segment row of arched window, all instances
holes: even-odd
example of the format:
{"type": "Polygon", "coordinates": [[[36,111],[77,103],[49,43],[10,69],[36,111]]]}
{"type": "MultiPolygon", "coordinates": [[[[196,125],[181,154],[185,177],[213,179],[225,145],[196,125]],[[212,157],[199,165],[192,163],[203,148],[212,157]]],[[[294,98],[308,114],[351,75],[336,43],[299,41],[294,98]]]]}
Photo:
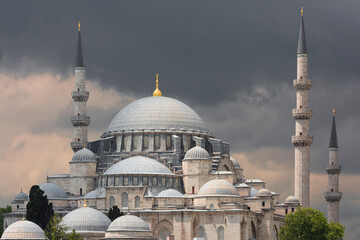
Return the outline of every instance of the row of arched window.
{"type": "Polygon", "coordinates": [[[163,177],[155,176],[151,177],[146,176],[142,177],[138,176],[120,176],[116,177],[112,176],[114,177],[103,178],[99,178],[97,182],[98,187],[113,186],[154,186],[171,187],[178,188],[179,186],[179,179],[171,177],[163,177]]]}
{"type": "MultiPolygon", "coordinates": [[[[129,200],[128,193],[124,192],[121,196],[121,208],[129,208],[129,200]]],[[[134,208],[140,208],[140,197],[138,196],[137,195],[134,199],[134,208]]],[[[112,208],[115,204],[115,197],[113,196],[112,195],[109,199],[109,207],[112,208]]]]}
{"type": "MultiPolygon", "coordinates": [[[[224,227],[220,226],[219,228],[218,226],[217,233],[217,240],[223,240],[225,239],[224,237],[225,233],[224,231],[224,227]]],[[[204,227],[200,226],[198,229],[197,238],[204,239],[205,239],[205,231],[204,227]]]]}

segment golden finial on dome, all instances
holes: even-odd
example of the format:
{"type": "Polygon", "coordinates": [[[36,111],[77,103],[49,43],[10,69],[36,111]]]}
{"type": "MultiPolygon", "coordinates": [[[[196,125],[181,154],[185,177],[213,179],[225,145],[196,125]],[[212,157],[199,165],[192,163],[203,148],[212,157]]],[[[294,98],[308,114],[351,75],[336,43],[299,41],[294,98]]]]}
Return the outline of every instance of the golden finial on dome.
{"type": "Polygon", "coordinates": [[[301,16],[303,16],[303,7],[301,7],[301,16]]]}
{"type": "Polygon", "coordinates": [[[333,107],[333,116],[335,116],[335,107],[333,107]]]}
{"type": "Polygon", "coordinates": [[[80,31],[80,20],[78,23],[78,31],[80,31]]]}
{"type": "Polygon", "coordinates": [[[88,207],[87,203],[86,202],[86,197],[84,197],[84,203],[83,207],[88,207]]]}
{"type": "Polygon", "coordinates": [[[156,75],[156,88],[154,92],[153,91],[153,96],[162,96],[162,94],[158,87],[159,87],[159,83],[158,79],[159,75],[158,73],[154,74],[156,75]]]}

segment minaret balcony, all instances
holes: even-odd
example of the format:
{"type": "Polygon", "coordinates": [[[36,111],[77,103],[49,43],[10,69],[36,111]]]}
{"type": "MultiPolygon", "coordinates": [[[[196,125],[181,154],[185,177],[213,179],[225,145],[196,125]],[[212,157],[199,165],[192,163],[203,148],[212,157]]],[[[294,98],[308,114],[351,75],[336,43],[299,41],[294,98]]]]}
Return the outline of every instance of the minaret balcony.
{"type": "Polygon", "coordinates": [[[293,84],[294,88],[298,91],[310,90],[312,84],[310,79],[295,79],[293,82],[293,84]]]}
{"type": "Polygon", "coordinates": [[[293,116],[295,120],[300,120],[311,119],[312,115],[312,110],[307,108],[300,108],[298,109],[293,109],[292,112],[292,116],[293,116]]]}
{"type": "Polygon", "coordinates": [[[292,142],[295,147],[302,147],[309,146],[311,145],[313,141],[313,137],[309,135],[308,136],[300,135],[298,136],[292,136],[291,138],[292,142]]]}
{"type": "Polygon", "coordinates": [[[90,123],[90,117],[88,116],[83,115],[80,115],[76,116],[71,116],[70,119],[72,123],[72,124],[74,127],[81,126],[88,126],[90,123]]]}
{"type": "Polygon", "coordinates": [[[72,97],[75,102],[87,102],[89,97],[89,91],[72,91],[72,97]]]}
{"type": "Polygon", "coordinates": [[[338,174],[340,173],[342,169],[342,165],[326,165],[326,170],[327,174],[338,174]]]}
{"type": "Polygon", "coordinates": [[[325,192],[324,194],[326,201],[335,202],[340,201],[342,198],[342,192],[325,192]]]}

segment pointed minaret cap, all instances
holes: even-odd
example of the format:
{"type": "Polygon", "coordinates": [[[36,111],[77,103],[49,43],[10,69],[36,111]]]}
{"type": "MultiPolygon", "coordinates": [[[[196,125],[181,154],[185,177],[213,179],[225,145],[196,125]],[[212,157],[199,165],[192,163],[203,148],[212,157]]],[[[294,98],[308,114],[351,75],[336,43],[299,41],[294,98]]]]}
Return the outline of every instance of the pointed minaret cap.
{"type": "Polygon", "coordinates": [[[158,73],[154,74],[156,75],[156,88],[153,93],[153,96],[162,96],[162,94],[158,87],[159,87],[159,83],[158,79],[159,75],[158,73]]]}
{"type": "Polygon", "coordinates": [[[306,40],[305,35],[304,19],[303,16],[303,6],[301,9],[301,17],[300,30],[299,35],[298,46],[297,53],[300,54],[307,54],[306,40]]]}
{"type": "Polygon", "coordinates": [[[331,131],[329,146],[329,148],[338,148],[337,134],[336,132],[335,115],[335,108],[333,108],[333,117],[331,131]]]}
{"type": "Polygon", "coordinates": [[[78,36],[77,51],[75,67],[84,67],[83,57],[82,50],[81,31],[80,33],[80,20],[78,23],[78,36]]]}

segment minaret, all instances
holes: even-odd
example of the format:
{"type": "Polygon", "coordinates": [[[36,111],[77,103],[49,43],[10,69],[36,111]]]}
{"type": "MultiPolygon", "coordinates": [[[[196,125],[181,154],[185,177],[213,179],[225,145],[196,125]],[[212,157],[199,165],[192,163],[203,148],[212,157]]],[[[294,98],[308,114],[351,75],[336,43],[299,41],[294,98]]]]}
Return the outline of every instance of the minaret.
{"type": "Polygon", "coordinates": [[[299,200],[302,207],[309,207],[310,203],[310,147],[313,141],[313,137],[310,135],[309,122],[312,116],[312,111],[309,107],[308,100],[308,94],[311,87],[311,81],[308,77],[308,57],[306,44],[304,23],[303,14],[303,8],[301,8],[301,18],[297,54],[297,79],[292,82],[296,91],[296,109],[292,109],[292,114],[295,120],[295,134],[292,138],[292,142],[295,148],[295,195],[299,200]]]}
{"type": "Polygon", "coordinates": [[[85,67],[83,61],[82,48],[80,26],[80,21],[78,27],[78,37],[77,52],[75,68],[75,88],[72,92],[72,96],[74,103],[74,107],[75,115],[70,118],[71,122],[74,127],[74,137],[71,143],[71,149],[75,152],[83,148],[87,143],[87,128],[90,122],[90,117],[86,115],[86,103],[89,97],[89,93],[85,87],[85,67]]]}
{"type": "Polygon", "coordinates": [[[329,148],[329,165],[326,166],[326,171],[328,175],[328,191],[324,193],[327,204],[327,214],[328,222],[339,222],[339,203],[342,197],[342,192],[339,192],[339,175],[343,166],[338,165],[338,145],[336,129],[335,120],[335,109],[333,109],[333,117],[330,137],[329,148]]]}

